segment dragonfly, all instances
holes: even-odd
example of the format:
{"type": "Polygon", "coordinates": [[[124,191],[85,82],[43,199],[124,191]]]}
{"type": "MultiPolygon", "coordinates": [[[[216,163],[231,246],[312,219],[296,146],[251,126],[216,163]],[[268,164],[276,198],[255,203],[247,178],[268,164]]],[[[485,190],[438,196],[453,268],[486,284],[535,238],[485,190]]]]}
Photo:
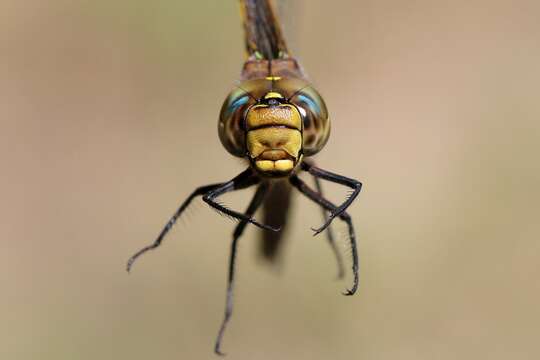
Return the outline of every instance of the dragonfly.
{"type": "Polygon", "coordinates": [[[330,121],[328,111],[323,98],[308,80],[299,63],[289,52],[272,0],[240,0],[240,6],[245,38],[246,58],[241,71],[240,80],[226,98],[221,109],[218,122],[218,135],[223,146],[232,155],[246,160],[247,169],[228,181],[198,187],[184,201],[166,224],[153,243],[139,250],[128,260],[127,267],[128,273],[137,259],[145,253],[158,247],[179,218],[194,199],[199,197],[211,207],[223,214],[238,221],[233,233],[229,259],[225,312],[215,343],[214,350],[217,355],[224,355],[221,346],[226,327],[232,316],[235,276],[235,264],[238,242],[247,225],[251,224],[263,230],[262,252],[267,259],[275,259],[281,246],[292,189],[296,189],[321,208],[324,222],[319,228],[312,228],[315,236],[326,230],[327,238],[338,262],[338,277],[343,277],[344,272],[343,261],[338,250],[330,225],[337,217],[348,226],[348,239],[351,247],[353,283],[343,294],[352,295],[357,291],[359,281],[356,236],[351,217],[346,211],[360,193],[362,186],[360,181],[316,167],[310,158],[323,149],[330,136],[330,121]],[[244,212],[233,210],[223,204],[219,199],[223,194],[256,186],[255,193],[244,212]],[[335,183],[350,188],[349,194],[342,203],[336,204],[325,198],[322,191],[321,180],[335,183]],[[315,189],[299,178],[299,173],[306,173],[314,179],[315,189]],[[264,222],[258,220],[253,216],[262,205],[264,212],[264,222]]]}

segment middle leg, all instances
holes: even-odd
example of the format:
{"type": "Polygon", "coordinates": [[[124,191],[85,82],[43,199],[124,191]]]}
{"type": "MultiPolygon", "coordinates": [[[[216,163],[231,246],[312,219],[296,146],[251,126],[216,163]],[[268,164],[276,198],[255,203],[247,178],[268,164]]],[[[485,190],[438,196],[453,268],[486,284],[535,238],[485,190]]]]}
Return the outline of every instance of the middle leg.
{"type": "MultiPolygon", "coordinates": [[[[234,230],[229,261],[227,288],[225,314],[217,336],[214,351],[219,355],[224,355],[221,351],[221,344],[226,327],[231,317],[233,309],[233,295],[235,272],[235,261],[238,241],[244,230],[248,222],[247,220],[241,220],[234,230]]],[[[246,217],[251,218],[262,203],[268,190],[268,185],[266,182],[262,182],[259,186],[245,213],[246,217]]]]}

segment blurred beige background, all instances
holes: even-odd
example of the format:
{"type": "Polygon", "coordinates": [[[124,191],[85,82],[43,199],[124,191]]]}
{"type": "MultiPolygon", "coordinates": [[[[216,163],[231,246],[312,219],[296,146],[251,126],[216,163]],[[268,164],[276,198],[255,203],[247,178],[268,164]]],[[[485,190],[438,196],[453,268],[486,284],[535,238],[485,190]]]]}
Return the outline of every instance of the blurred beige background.
{"type": "MultiPolygon", "coordinates": [[[[351,210],[359,236],[361,286],[357,296],[348,299],[339,294],[349,282],[335,282],[335,261],[323,236],[312,238],[309,228],[321,222],[317,207],[297,196],[281,270],[259,265],[256,255],[258,229],[249,226],[240,246],[235,313],[225,338],[224,350],[234,359],[539,359],[540,309],[540,189],[540,66],[540,1],[453,1],[297,1],[284,5],[292,48],[327,101],[333,120],[333,137],[317,159],[322,167],[363,180],[366,188],[351,210]]],[[[0,219],[0,359],[213,359],[212,346],[223,313],[228,253],[233,224],[199,202],[184,222],[180,222],[159,250],[141,258],[129,276],[124,269],[128,256],[151,241],[182,199],[197,185],[230,179],[242,169],[242,163],[227,154],[217,139],[216,122],[221,102],[238,76],[243,56],[237,1],[71,1],[3,0],[0,4],[0,159],[0,219]]],[[[251,192],[226,197],[229,206],[243,209],[251,192]]],[[[328,196],[338,200],[344,193],[339,187],[327,186],[328,196]]]]}

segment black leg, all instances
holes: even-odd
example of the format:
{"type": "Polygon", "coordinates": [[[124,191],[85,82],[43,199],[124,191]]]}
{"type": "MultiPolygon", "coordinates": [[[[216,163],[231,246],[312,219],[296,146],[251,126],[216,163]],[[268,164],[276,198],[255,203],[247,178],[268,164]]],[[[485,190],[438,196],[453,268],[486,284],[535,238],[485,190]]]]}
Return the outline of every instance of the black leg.
{"type": "Polygon", "coordinates": [[[362,183],[356,180],[318,168],[308,163],[304,162],[301,165],[303,170],[307,171],[315,177],[347,186],[353,189],[352,193],[347,198],[342,204],[336,207],[331,211],[327,221],[318,229],[311,229],[315,232],[314,236],[318,234],[328,227],[335,217],[337,217],[347,209],[358,195],[360,192],[362,187],[362,183]]]}
{"type": "MultiPolygon", "coordinates": [[[[335,240],[334,233],[331,226],[328,226],[326,233],[327,239],[336,258],[338,269],[338,279],[342,279],[344,276],[344,267],[342,257],[335,240]]],[[[322,186],[320,179],[316,177],[313,177],[317,191],[321,197],[324,197],[323,193],[322,186]]],[[[323,222],[324,220],[325,224],[328,219],[328,210],[321,206],[322,213],[323,217],[323,222]]]]}
{"type": "Polygon", "coordinates": [[[229,182],[204,186],[198,188],[188,197],[171,218],[165,226],[154,243],[143,248],[136,253],[128,260],[127,267],[127,271],[129,272],[137,258],[146,252],[157,248],[161,243],[165,236],[173,226],[177,220],[195,197],[203,195],[203,200],[211,206],[221,212],[227,215],[240,220],[245,220],[257,226],[270,230],[279,231],[278,229],[265,225],[259,223],[253,219],[248,218],[244,215],[226,208],[222,205],[217,203],[214,199],[218,196],[227,192],[246,188],[259,182],[259,178],[254,175],[252,169],[247,169],[229,182]]]}
{"type": "Polygon", "coordinates": [[[163,239],[170,230],[174,225],[177,220],[195,197],[204,195],[209,191],[219,187],[224,184],[214,184],[200,187],[194,190],[190,195],[181,205],[167,223],[164,227],[155,241],[151,244],[141,249],[137,252],[128,260],[127,265],[127,271],[129,272],[137,258],[146,252],[154,249],[160,246],[163,239]]]}
{"type": "MultiPolygon", "coordinates": [[[[359,279],[358,272],[358,257],[356,243],[356,238],[351,218],[346,211],[341,211],[337,216],[347,224],[349,232],[349,239],[351,247],[352,255],[353,285],[350,289],[347,289],[344,295],[352,295],[357,291],[359,279]]],[[[290,179],[291,184],[296,187],[299,191],[310,199],[334,214],[336,214],[338,209],[336,206],[326,199],[320,194],[310,188],[294,174],[290,179]]]]}
{"type": "MultiPolygon", "coordinates": [[[[237,225],[233,234],[233,240],[231,245],[231,249],[229,261],[228,278],[225,313],[216,341],[214,350],[216,354],[221,355],[226,355],[221,352],[221,344],[226,327],[231,317],[233,309],[233,294],[235,270],[235,260],[238,240],[242,234],[248,222],[245,220],[241,220],[241,222],[237,225]]],[[[268,189],[268,183],[261,183],[258,188],[245,213],[246,217],[251,218],[261,204],[268,189]]]]}
{"type": "Polygon", "coordinates": [[[253,172],[251,169],[247,169],[242,173],[232,180],[218,187],[211,190],[203,196],[203,200],[212,207],[222,213],[228,216],[241,221],[245,221],[264,229],[274,231],[280,231],[280,228],[276,228],[265,224],[261,224],[250,216],[234,211],[228,208],[216,201],[219,196],[227,192],[242,189],[257,184],[260,180],[253,172]]]}

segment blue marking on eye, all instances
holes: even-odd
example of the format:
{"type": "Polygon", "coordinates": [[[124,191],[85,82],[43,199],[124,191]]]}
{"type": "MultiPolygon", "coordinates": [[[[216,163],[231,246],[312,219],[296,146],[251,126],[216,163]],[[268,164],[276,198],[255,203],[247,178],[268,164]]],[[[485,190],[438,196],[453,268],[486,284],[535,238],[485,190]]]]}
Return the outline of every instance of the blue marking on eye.
{"type": "Polygon", "coordinates": [[[319,107],[317,103],[311,98],[303,94],[298,94],[300,95],[297,95],[298,100],[303,102],[306,103],[311,111],[316,113],[319,112],[319,107]]]}
{"type": "Polygon", "coordinates": [[[224,113],[225,117],[228,118],[234,116],[235,113],[243,106],[247,104],[249,100],[249,95],[245,95],[240,97],[236,98],[229,104],[224,113]]]}
{"type": "Polygon", "coordinates": [[[244,105],[248,102],[249,98],[250,97],[246,95],[237,99],[231,103],[229,107],[231,111],[235,111],[238,108],[244,105]]]}

